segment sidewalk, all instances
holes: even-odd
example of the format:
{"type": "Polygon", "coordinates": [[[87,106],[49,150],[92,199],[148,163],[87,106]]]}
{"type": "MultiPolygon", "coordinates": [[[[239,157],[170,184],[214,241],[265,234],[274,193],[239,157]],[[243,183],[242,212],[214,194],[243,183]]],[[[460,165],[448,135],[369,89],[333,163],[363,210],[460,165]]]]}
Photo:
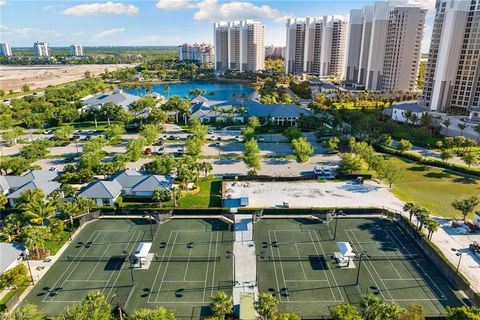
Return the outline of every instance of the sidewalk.
{"type": "Polygon", "coordinates": [[[233,297],[234,309],[238,311],[240,300],[240,294],[244,292],[249,293],[253,293],[256,297],[258,294],[258,289],[256,285],[256,256],[255,247],[253,239],[253,226],[252,215],[245,215],[235,214],[234,237],[233,253],[235,257],[234,270],[234,278],[235,284],[233,288],[233,297]]]}

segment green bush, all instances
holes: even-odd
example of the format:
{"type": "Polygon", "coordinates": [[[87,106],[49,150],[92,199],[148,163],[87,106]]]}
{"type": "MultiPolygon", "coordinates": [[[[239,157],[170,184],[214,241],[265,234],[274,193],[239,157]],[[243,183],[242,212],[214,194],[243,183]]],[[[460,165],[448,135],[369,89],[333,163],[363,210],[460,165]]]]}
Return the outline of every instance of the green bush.
{"type": "Polygon", "coordinates": [[[474,168],[470,168],[466,166],[448,162],[442,161],[442,160],[429,157],[424,157],[419,154],[408,152],[404,152],[388,147],[377,144],[374,144],[375,149],[380,152],[402,157],[407,159],[412,160],[421,164],[433,166],[455,171],[462,173],[476,176],[480,178],[480,169],[474,168]]]}

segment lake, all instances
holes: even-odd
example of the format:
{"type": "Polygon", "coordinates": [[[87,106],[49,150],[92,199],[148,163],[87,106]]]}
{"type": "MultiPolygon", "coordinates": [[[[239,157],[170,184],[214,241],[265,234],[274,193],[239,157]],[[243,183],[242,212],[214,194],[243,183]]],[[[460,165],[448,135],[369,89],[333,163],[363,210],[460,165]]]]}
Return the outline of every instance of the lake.
{"type": "MultiPolygon", "coordinates": [[[[166,97],[176,95],[184,97],[188,97],[190,91],[194,89],[200,89],[206,91],[205,97],[214,100],[228,100],[232,99],[232,95],[235,94],[239,97],[243,94],[250,98],[254,91],[254,90],[250,85],[235,83],[222,83],[210,82],[190,81],[192,82],[170,83],[161,83],[152,85],[152,91],[163,95],[166,97]],[[170,92],[168,93],[164,91],[164,86],[166,85],[170,86],[170,92]]],[[[124,90],[128,93],[136,95],[145,95],[145,91],[143,87],[138,89],[130,89],[124,90]]]]}

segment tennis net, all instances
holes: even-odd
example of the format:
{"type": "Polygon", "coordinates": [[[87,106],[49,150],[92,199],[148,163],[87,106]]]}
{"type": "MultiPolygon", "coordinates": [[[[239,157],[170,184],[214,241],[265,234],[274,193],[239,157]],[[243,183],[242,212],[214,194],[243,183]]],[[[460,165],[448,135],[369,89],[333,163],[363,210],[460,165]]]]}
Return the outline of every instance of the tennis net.
{"type": "MultiPolygon", "coordinates": [[[[362,259],[369,260],[419,260],[423,258],[423,256],[419,254],[406,254],[404,255],[370,255],[362,258],[362,259]]],[[[358,257],[355,257],[356,260],[358,260],[358,257]]]]}
{"type": "Polygon", "coordinates": [[[122,260],[122,261],[126,260],[127,256],[123,255],[105,256],[70,256],[71,255],[67,256],[67,261],[84,261],[88,262],[103,261],[122,260]]]}
{"type": "Polygon", "coordinates": [[[161,262],[213,262],[218,261],[220,260],[220,256],[209,256],[211,257],[205,256],[165,256],[158,254],[155,255],[155,260],[161,262]]]}
{"type": "Polygon", "coordinates": [[[322,261],[326,258],[322,255],[312,255],[310,256],[267,256],[269,257],[262,256],[258,256],[260,261],[322,261]]]}

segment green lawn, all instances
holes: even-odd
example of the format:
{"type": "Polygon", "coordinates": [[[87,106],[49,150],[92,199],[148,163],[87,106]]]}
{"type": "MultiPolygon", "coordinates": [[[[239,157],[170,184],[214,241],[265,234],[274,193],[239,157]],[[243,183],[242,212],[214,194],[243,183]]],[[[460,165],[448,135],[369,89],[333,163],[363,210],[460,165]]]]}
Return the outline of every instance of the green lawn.
{"type": "MultiPolygon", "coordinates": [[[[376,106],[375,102],[369,101],[359,101],[357,104],[356,108],[354,107],[354,103],[352,102],[334,102],[333,104],[336,108],[340,109],[344,107],[344,108],[348,109],[360,109],[364,107],[368,109],[374,109],[376,106]]],[[[378,102],[378,107],[379,109],[382,105],[383,107],[383,102],[379,101],[378,102]]]]}
{"type": "MultiPolygon", "coordinates": [[[[404,170],[404,174],[400,181],[394,184],[393,189],[393,193],[403,201],[415,202],[431,211],[432,215],[448,217],[461,217],[460,212],[453,209],[451,205],[452,201],[465,198],[473,195],[480,196],[480,179],[476,179],[472,177],[468,177],[452,173],[444,169],[408,162],[404,160],[392,157],[404,170]]],[[[477,209],[480,210],[480,205],[477,209]]]]}
{"type": "Polygon", "coordinates": [[[221,207],[221,179],[211,179],[213,180],[199,182],[200,191],[197,194],[180,199],[178,202],[179,207],[184,208],[198,208],[217,207],[221,207]]]}

